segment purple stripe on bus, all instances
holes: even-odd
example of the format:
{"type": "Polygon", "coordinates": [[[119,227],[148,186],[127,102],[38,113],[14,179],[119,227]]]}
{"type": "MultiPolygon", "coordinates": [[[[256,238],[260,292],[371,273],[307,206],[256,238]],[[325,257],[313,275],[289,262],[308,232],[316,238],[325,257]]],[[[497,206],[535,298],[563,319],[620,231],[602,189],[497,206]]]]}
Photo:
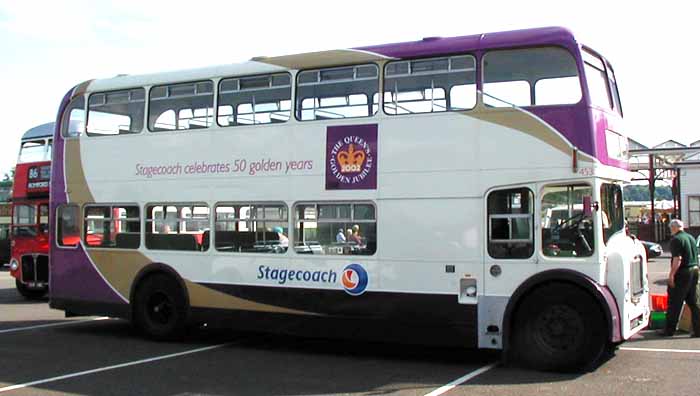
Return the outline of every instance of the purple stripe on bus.
{"type": "Polygon", "coordinates": [[[418,41],[397,43],[363,47],[356,49],[377,53],[388,57],[403,58],[424,57],[477,51],[483,49],[507,48],[543,45],[558,45],[573,50],[577,48],[573,34],[569,30],[559,27],[547,27],[541,28],[520,30],[447,38],[428,38],[418,41]]]}
{"type": "Polygon", "coordinates": [[[605,113],[599,110],[593,110],[594,114],[599,116],[592,121],[595,134],[597,151],[596,156],[600,162],[606,165],[629,170],[629,164],[614,158],[610,158],[608,154],[606,130],[616,131],[617,129],[612,121],[615,120],[605,113]]]}
{"type": "Polygon", "coordinates": [[[109,286],[93,266],[82,246],[79,246],[75,249],[60,249],[53,247],[51,258],[51,298],[89,301],[120,304],[125,302],[109,286]]]}
{"type": "Polygon", "coordinates": [[[614,296],[608,287],[601,287],[596,284],[605,299],[611,314],[611,324],[612,332],[610,341],[614,343],[618,343],[624,341],[622,335],[621,324],[621,320],[618,306],[616,300],[614,296]]]}
{"type": "MultiPolygon", "coordinates": [[[[93,266],[82,246],[67,249],[57,248],[55,241],[55,234],[50,232],[50,292],[51,298],[65,298],[112,303],[123,303],[122,299],[109,286],[93,266]]],[[[54,135],[54,147],[53,151],[51,184],[50,188],[51,216],[50,224],[56,224],[54,216],[59,205],[67,203],[66,188],[64,178],[64,141],[60,133],[61,117],[69,103],[74,89],[71,89],[64,97],[59,108],[54,135]]]]}
{"type": "Polygon", "coordinates": [[[528,107],[525,109],[534,114],[546,122],[559,132],[573,145],[583,152],[596,157],[595,143],[591,135],[591,121],[585,103],[582,102],[576,105],[558,106],[528,107]]]}
{"type": "MultiPolygon", "coordinates": [[[[553,45],[567,48],[577,61],[579,75],[583,75],[582,60],[578,45],[571,31],[561,27],[547,27],[541,28],[520,30],[447,38],[427,38],[417,41],[362,47],[356,49],[396,58],[415,58],[466,53],[472,53],[480,59],[484,50],[553,45]]],[[[625,169],[629,168],[627,164],[608,157],[605,142],[605,128],[601,129],[589,116],[590,110],[585,100],[575,105],[557,106],[525,107],[525,109],[538,116],[552,126],[581,151],[597,158],[601,163],[625,169]]],[[[583,98],[589,97],[587,84],[582,84],[583,98]]],[[[481,88],[481,81],[478,77],[477,85],[481,88]]]]}

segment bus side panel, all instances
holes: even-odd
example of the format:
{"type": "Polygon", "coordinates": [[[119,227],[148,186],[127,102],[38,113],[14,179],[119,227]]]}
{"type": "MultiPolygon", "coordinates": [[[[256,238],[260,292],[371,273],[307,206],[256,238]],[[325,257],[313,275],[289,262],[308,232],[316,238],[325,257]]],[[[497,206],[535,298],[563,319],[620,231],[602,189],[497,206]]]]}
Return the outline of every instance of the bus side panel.
{"type": "Polygon", "coordinates": [[[365,318],[386,319],[399,322],[420,322],[438,324],[453,324],[475,328],[475,306],[459,304],[456,296],[449,294],[427,294],[374,291],[368,291],[359,296],[353,296],[342,290],[276,287],[217,284],[202,284],[202,285],[224,293],[255,302],[309,312],[325,316],[342,316],[352,318],[365,318]]]}
{"type": "MultiPolygon", "coordinates": [[[[128,312],[128,309],[105,309],[109,307],[128,307],[127,301],[111,288],[94,266],[81,244],[75,247],[58,247],[54,232],[49,232],[50,256],[50,272],[49,276],[50,304],[52,308],[65,310],[67,314],[71,313],[92,314],[105,314],[111,311],[128,312]],[[82,305],[97,305],[100,309],[80,309],[82,305]]],[[[49,221],[53,230],[56,224],[56,211],[59,206],[68,203],[80,203],[73,199],[69,199],[68,192],[71,188],[69,175],[66,175],[66,154],[67,144],[71,143],[75,148],[79,147],[77,139],[67,143],[62,137],[60,127],[63,115],[73,94],[77,92],[79,86],[68,91],[62,100],[57,116],[55,129],[51,176],[49,221]]],[[[79,156],[74,156],[71,160],[81,162],[79,156]]],[[[84,180],[75,181],[84,184],[84,180]]]]}
{"type": "MultiPolygon", "coordinates": [[[[93,302],[98,305],[102,304],[106,306],[121,305],[128,309],[128,302],[110,286],[92,264],[83,247],[80,245],[75,248],[59,248],[52,245],[52,263],[50,271],[51,308],[70,310],[70,307],[58,307],[56,301],[74,301],[93,302]]],[[[103,314],[107,312],[90,312],[88,313],[103,314]]]]}
{"type": "MultiPolygon", "coordinates": [[[[198,322],[205,322],[212,326],[288,335],[297,335],[306,337],[321,338],[346,339],[422,345],[446,346],[468,348],[476,348],[476,335],[473,328],[451,324],[404,322],[375,318],[359,318],[328,316],[310,316],[256,312],[250,311],[195,308],[192,312],[192,319],[198,322]]],[[[474,318],[477,311],[473,310],[474,318]]]]}

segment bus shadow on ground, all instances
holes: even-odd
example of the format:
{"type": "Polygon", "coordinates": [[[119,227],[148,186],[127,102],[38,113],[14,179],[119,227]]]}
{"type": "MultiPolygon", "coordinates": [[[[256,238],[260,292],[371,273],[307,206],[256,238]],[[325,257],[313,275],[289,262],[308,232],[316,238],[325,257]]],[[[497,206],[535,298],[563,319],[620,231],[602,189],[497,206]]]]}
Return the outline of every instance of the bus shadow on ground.
{"type": "Polygon", "coordinates": [[[483,374],[468,382],[468,386],[494,386],[552,384],[552,383],[573,381],[601,369],[616,357],[615,353],[609,353],[600,360],[595,366],[583,371],[566,373],[537,371],[520,367],[510,364],[502,364],[492,370],[483,374]]]}
{"type": "MultiPolygon", "coordinates": [[[[253,332],[244,332],[222,329],[202,329],[190,332],[179,344],[195,348],[207,344],[232,343],[214,356],[193,354],[190,359],[207,359],[209,372],[201,374],[190,373],[189,378],[195,382],[186,384],[190,392],[219,394],[221,389],[208,387],[215,380],[234,388],[236,394],[288,394],[299,395],[340,394],[362,392],[375,395],[406,391],[420,384],[421,388],[438,388],[468,373],[492,363],[500,363],[501,353],[496,351],[371,342],[366,341],[303,337],[253,332]],[[248,380],[257,386],[262,381],[275,381],[266,385],[270,389],[250,388],[231,377],[216,374],[219,370],[223,372],[275,373],[274,376],[248,380]],[[333,378],[332,383],[324,383],[323,378],[333,378]],[[337,376],[339,372],[343,373],[342,379],[337,376]],[[307,378],[300,380],[302,374],[307,378]]],[[[499,365],[494,369],[470,382],[485,385],[507,385],[549,383],[573,380],[586,373],[564,374],[543,372],[499,365]]],[[[149,342],[158,343],[146,339],[126,321],[109,321],[110,325],[100,321],[99,329],[91,325],[62,328],[60,332],[81,337],[88,334],[124,339],[137,338],[149,342]]],[[[200,367],[195,363],[189,367],[200,367]]]]}
{"type": "Polygon", "coordinates": [[[10,289],[0,289],[0,305],[15,304],[29,305],[38,304],[47,304],[50,298],[46,297],[34,300],[30,300],[20,295],[18,291],[14,288],[10,289]]]}
{"type": "Polygon", "coordinates": [[[47,319],[45,320],[18,320],[14,321],[0,320],[0,334],[7,333],[20,333],[36,326],[55,325],[66,323],[70,323],[70,321],[66,319],[47,319]]]}
{"type": "MultiPolygon", "coordinates": [[[[456,348],[434,347],[323,338],[312,338],[253,332],[243,332],[224,329],[201,329],[191,332],[178,342],[159,342],[146,339],[126,320],[114,320],[85,321],[79,324],[53,327],[52,336],[64,343],[74,342],[78,345],[101,345],[93,352],[98,355],[117,353],[127,345],[133,346],[154,344],[152,357],[171,353],[162,349],[164,345],[176,347],[174,352],[199,348],[203,346],[230,343],[221,349],[110,371],[110,375],[92,375],[82,380],[60,381],[38,385],[35,389],[47,391],[83,394],[97,394],[115,382],[115,378],[128,378],[128,390],[113,389],[112,393],[122,391],[129,393],[155,395],[190,394],[228,394],[247,395],[270,394],[305,395],[363,393],[378,395],[398,393],[407,394],[425,394],[462,376],[489,364],[500,362],[501,354],[493,351],[456,348]],[[167,370],[172,381],[154,381],[154,374],[167,370]]],[[[571,381],[582,374],[562,374],[538,372],[507,366],[499,366],[470,381],[467,385],[517,385],[571,381]]],[[[19,383],[11,378],[1,378],[4,383],[19,383]]],[[[124,359],[118,359],[113,364],[124,363],[124,359]]]]}

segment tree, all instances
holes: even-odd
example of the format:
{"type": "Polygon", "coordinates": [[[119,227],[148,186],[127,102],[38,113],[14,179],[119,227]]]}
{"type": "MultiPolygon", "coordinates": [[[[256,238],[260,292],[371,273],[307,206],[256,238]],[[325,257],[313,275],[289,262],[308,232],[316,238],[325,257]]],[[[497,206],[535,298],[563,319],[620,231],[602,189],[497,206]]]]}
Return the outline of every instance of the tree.
{"type": "MultiPolygon", "coordinates": [[[[629,185],[624,187],[623,196],[625,201],[650,201],[649,185],[629,185]]],[[[673,195],[671,186],[655,186],[655,200],[673,200],[673,195]]]]}
{"type": "Polygon", "coordinates": [[[4,177],[2,181],[3,182],[13,182],[15,174],[15,169],[16,168],[12,167],[9,173],[5,173],[4,177]]]}

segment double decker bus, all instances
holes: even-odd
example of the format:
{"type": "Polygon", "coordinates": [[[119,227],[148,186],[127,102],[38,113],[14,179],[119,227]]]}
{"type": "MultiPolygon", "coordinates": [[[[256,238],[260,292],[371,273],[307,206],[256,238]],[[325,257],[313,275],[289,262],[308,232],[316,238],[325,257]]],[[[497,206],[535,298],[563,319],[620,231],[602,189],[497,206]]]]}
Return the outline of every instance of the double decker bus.
{"type": "Polygon", "coordinates": [[[562,28],[542,28],[272,57],[202,69],[86,81],[67,92],[59,110],[51,194],[51,211],[56,225],[51,246],[51,306],[72,315],[106,315],[128,319],[156,340],[177,337],[190,325],[206,323],[269,331],[505,350],[504,356],[539,369],[572,370],[587,367],[647,325],[650,316],[644,249],[625,234],[621,185],[629,181],[626,137],[615,76],[610,62],[562,28]]]}
{"type": "Polygon", "coordinates": [[[10,265],[11,275],[16,278],[16,286],[19,293],[29,299],[41,298],[47,294],[49,279],[48,248],[49,240],[49,190],[51,170],[51,155],[55,123],[51,122],[37,126],[27,131],[22,137],[19,155],[15,171],[12,196],[11,257],[10,265]]]}

